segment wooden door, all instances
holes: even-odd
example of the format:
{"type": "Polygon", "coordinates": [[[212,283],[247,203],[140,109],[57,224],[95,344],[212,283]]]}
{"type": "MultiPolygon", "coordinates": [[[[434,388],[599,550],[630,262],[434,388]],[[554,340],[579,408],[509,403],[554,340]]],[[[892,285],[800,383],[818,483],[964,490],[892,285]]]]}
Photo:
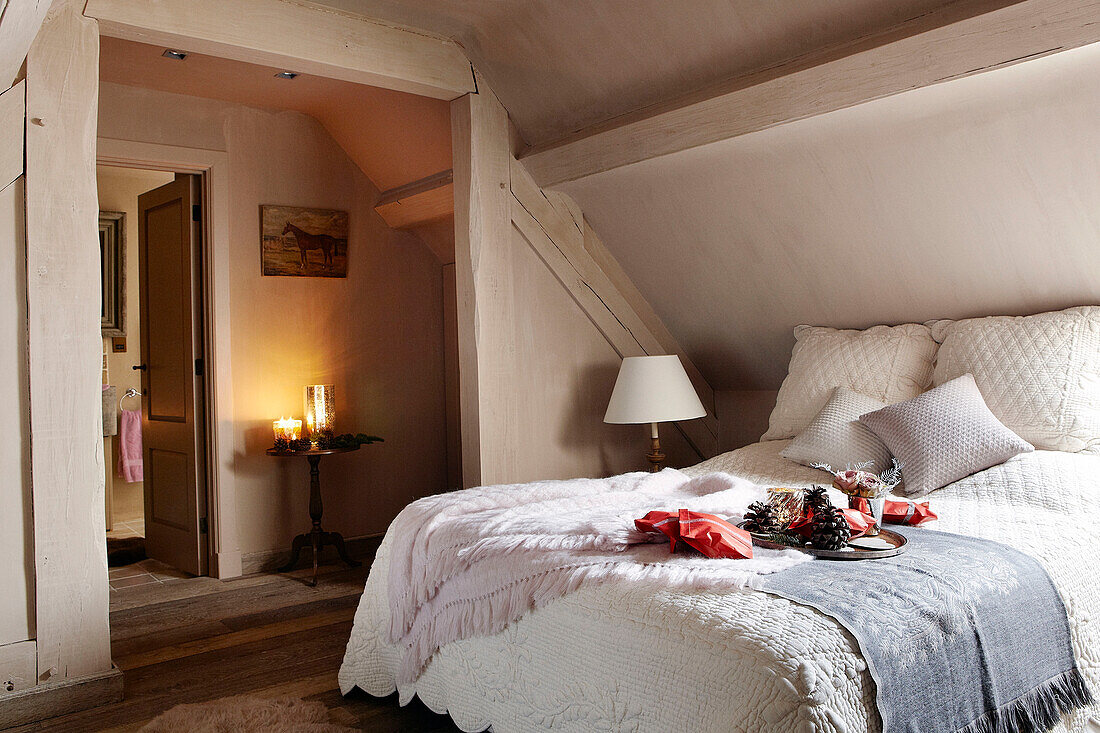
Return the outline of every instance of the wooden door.
{"type": "Polygon", "coordinates": [[[193,221],[193,201],[198,199],[197,178],[178,174],[176,180],[139,196],[140,350],[143,370],[142,381],[143,444],[146,551],[149,556],[196,575],[206,574],[205,491],[201,349],[201,313],[198,224],[193,221]]]}

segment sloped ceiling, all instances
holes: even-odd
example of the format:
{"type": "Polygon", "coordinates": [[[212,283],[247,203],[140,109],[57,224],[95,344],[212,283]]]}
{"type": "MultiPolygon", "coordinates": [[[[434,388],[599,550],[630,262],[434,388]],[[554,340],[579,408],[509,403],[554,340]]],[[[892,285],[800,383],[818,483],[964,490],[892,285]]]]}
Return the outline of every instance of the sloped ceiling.
{"type": "Polygon", "coordinates": [[[458,41],[506,107],[527,144],[536,145],[563,137],[573,131],[828,47],[836,47],[911,21],[947,6],[972,7],[976,13],[1014,0],[816,0],[796,3],[755,0],[322,0],[323,4],[440,34],[458,41]]]}
{"type": "Polygon", "coordinates": [[[395,188],[451,168],[450,103],[440,100],[332,79],[302,75],[292,80],[274,78],[278,69],[192,53],[183,62],[162,57],[163,48],[104,36],[101,40],[101,77],[104,81],[238,103],[264,108],[295,110],[315,117],[380,191],[395,188]]]}
{"type": "Polygon", "coordinates": [[[603,173],[565,185],[624,268],[716,389],[776,389],[782,380],[793,343],[791,328],[800,323],[848,327],[994,314],[1022,314],[1100,301],[1100,60],[1100,43],[1007,68],[923,89],[603,173]]]}
{"type": "MultiPolygon", "coordinates": [[[[850,327],[991,314],[1021,314],[1100,300],[1100,84],[1100,48],[1086,47],[623,167],[563,185],[715,389],[776,389],[782,380],[793,342],[790,329],[800,323],[850,327]]],[[[545,143],[582,128],[831,46],[851,47],[918,25],[987,11],[1013,0],[903,1],[847,0],[783,4],[758,0],[576,0],[324,0],[329,4],[452,37],[459,41],[507,108],[528,145],[545,143]]]]}

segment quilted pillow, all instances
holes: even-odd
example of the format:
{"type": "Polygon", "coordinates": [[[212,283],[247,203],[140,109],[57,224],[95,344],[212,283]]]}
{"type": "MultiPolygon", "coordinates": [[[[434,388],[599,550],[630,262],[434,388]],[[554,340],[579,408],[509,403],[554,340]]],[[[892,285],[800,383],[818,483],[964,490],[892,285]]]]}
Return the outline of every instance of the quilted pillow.
{"type": "Polygon", "coordinates": [[[861,416],[859,420],[880,438],[902,465],[904,486],[894,490],[912,497],[918,497],[977,472],[1000,464],[1021,453],[1033,451],[1033,447],[997,420],[986,404],[972,376],[967,374],[932,389],[912,399],[861,416]]]}
{"type": "Polygon", "coordinates": [[[965,373],[971,373],[994,415],[1008,427],[1040,449],[1100,453],[1100,306],[1086,306],[1023,317],[1002,316],[930,323],[934,340],[941,342],[934,374],[934,384],[942,384],[965,373]]]}
{"type": "Polygon", "coordinates": [[[770,416],[769,429],[760,440],[788,439],[801,432],[820,411],[836,387],[841,386],[889,404],[912,398],[928,388],[931,382],[936,345],[927,326],[919,324],[906,324],[897,326],[875,326],[862,331],[800,325],[794,329],[795,343],[787,375],[779,391],[777,403],[770,416]]]}
{"type": "Polygon", "coordinates": [[[788,459],[807,466],[817,463],[825,463],[839,470],[858,462],[871,461],[876,472],[890,467],[891,454],[883,442],[868,428],[859,422],[859,416],[885,407],[884,403],[843,387],[837,387],[828,402],[804,430],[779,454],[788,459]]]}

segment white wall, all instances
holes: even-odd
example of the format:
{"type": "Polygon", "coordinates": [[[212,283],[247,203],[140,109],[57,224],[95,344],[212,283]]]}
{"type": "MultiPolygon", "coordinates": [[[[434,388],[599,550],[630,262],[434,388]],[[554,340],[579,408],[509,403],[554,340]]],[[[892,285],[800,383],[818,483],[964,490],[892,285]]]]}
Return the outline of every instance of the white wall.
{"type": "Polygon", "coordinates": [[[27,305],[23,178],[0,191],[0,404],[7,406],[3,437],[0,441],[0,468],[5,479],[0,487],[0,576],[3,580],[3,591],[0,595],[0,645],[34,638],[33,551],[33,530],[30,505],[29,416],[27,357],[27,305]]]}
{"type": "Polygon", "coordinates": [[[227,151],[229,156],[232,406],[228,420],[235,437],[233,464],[241,553],[247,554],[288,548],[292,536],[308,528],[308,471],[303,460],[267,457],[263,452],[272,442],[271,420],[284,415],[302,416],[303,385],[330,382],[337,387],[337,430],[374,433],[386,438],[385,444],[364,447],[359,453],[326,458],[321,465],[326,527],[350,537],[380,532],[409,500],[444,489],[446,468],[441,276],[439,260],[415,236],[387,229],[372,207],[378,191],[314,119],[299,113],[266,111],[232,104],[110,84],[101,85],[99,136],[227,151]],[[347,279],[260,276],[259,205],[276,204],[349,210],[351,230],[347,279]]]}
{"type": "Polygon", "coordinates": [[[579,201],[592,225],[715,389],[777,389],[787,369],[795,324],[806,323],[846,327],[993,314],[1020,314],[1100,301],[1100,84],[1100,43],[617,169],[562,186],[579,201]]]}

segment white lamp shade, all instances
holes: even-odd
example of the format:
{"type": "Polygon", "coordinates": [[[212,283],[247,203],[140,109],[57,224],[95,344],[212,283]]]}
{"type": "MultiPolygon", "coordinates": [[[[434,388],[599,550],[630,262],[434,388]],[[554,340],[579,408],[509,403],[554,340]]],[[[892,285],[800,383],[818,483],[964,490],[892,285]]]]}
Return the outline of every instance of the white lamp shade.
{"type": "Polygon", "coordinates": [[[701,418],[707,414],[677,355],[628,357],[623,360],[604,419],[605,423],[626,424],[653,423],[701,418]]]}

